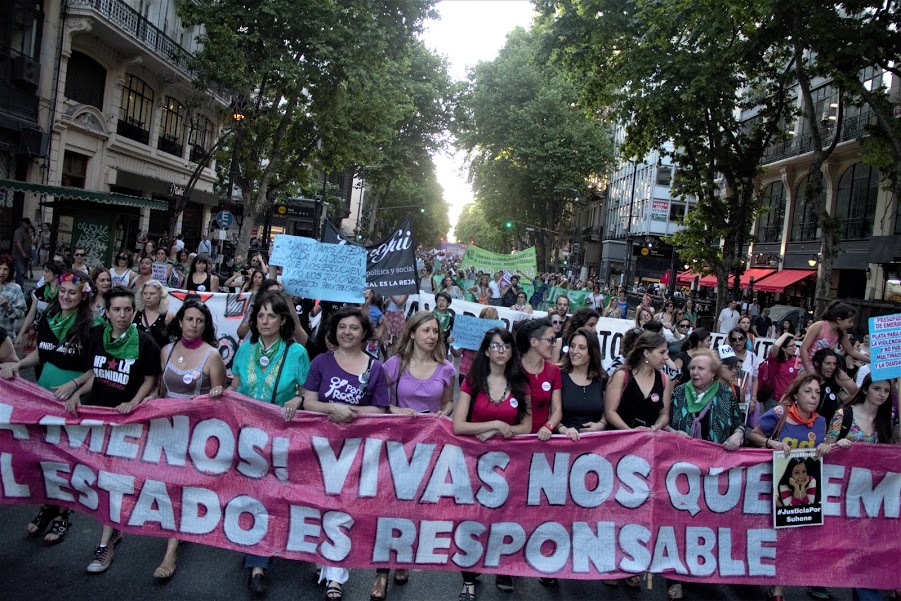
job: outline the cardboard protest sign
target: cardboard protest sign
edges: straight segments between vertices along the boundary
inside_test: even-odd
[[[775,528],[790,528],[806,526],[823,526],[822,475],[822,460],[818,458],[815,450],[793,450],[787,458],[783,452],[773,452],[773,475],[772,488],[773,510],[773,523]]]
[[[722,446],[659,432],[607,432],[586,434],[577,442],[558,435],[544,442],[531,435],[482,442],[471,436],[455,436],[449,418],[402,416],[361,416],[351,424],[333,424],[323,415],[303,412],[286,424],[278,407],[228,392],[220,401],[207,398],[151,400],[126,416],[108,408],[83,406],[75,418],[45,390],[19,379],[0,381],[0,504],[60,504],[130,533],[179,539],[249,553],[354,568],[437,569],[581,579],[619,578],[647,571],[694,582],[901,589],[901,571],[872,568],[892,564],[901,550],[898,522],[901,505],[901,447],[859,444],[835,454],[821,474],[824,522],[814,537],[804,529],[772,528],[772,454],[760,448],[727,452]]]
[[[873,381],[887,380],[901,377],[901,313],[887,316],[873,317],[869,319],[871,366],[871,374]]]
[[[453,341],[452,346],[456,348],[474,350],[478,350],[485,333],[489,330],[495,327],[505,328],[504,321],[485,319],[458,313],[455,318],[453,328],[451,334]]]
[[[339,302],[363,303],[366,277],[366,251],[358,246],[322,243],[312,239],[297,236],[277,235],[275,238],[271,262],[283,268],[281,280],[287,293],[296,296]]]
[[[328,221],[324,223],[322,241],[326,243],[359,246],[367,251],[366,273],[366,286],[384,296],[395,295],[416,294],[418,290],[418,278],[416,268],[415,250],[411,230],[411,220],[408,215],[390,236],[378,243],[367,246],[360,245],[346,239],[336,227]]]

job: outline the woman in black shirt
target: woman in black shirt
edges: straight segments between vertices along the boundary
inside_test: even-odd
[[[640,335],[630,351],[625,365],[613,374],[606,388],[605,413],[609,427],[617,430],[640,429],[660,430],[669,424],[669,407],[673,386],[671,381],[661,371],[668,357],[666,340],[662,335],[646,331]]]
[[[566,434],[573,440],[578,440],[580,432],[603,431],[607,423],[604,413],[604,385],[606,381],[606,373],[602,370],[598,338],[596,332],[587,328],[579,328],[573,332],[569,340],[569,348],[561,364],[563,418],[557,429],[557,433]]]

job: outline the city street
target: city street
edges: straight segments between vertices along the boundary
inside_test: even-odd
[[[84,569],[90,561],[100,532],[98,524],[84,514],[75,516],[73,526],[63,543],[50,547],[25,535],[25,526],[37,509],[32,506],[0,506],[0,539],[6,542],[0,553],[0,580],[3,584],[2,598],[6,601],[34,601],[70,599],[116,600],[207,600],[252,598],[246,587],[241,553],[188,543],[180,548],[177,572],[168,583],[157,582],[151,575],[164,555],[165,543],[162,539],[127,535],[117,548],[114,561],[106,574],[88,574]],[[545,589],[536,579],[516,578],[514,593],[504,593],[495,588],[493,575],[482,575],[476,596],[480,601],[523,600],[667,600],[664,578],[654,577],[651,590],[636,592],[621,583],[615,589],[592,581],[562,581],[557,588]],[[324,599],[324,588],[313,584],[314,567],[306,562],[275,560],[267,600]],[[405,586],[389,585],[388,598],[394,601],[456,600],[460,589],[460,576],[455,572],[416,571]],[[684,598],[695,600],[764,600],[763,587],[696,585],[686,584]],[[353,570],[343,598],[350,601],[366,601],[375,575],[374,570]],[[811,599],[803,588],[786,590],[786,599],[792,601]],[[850,590],[830,590],[835,601],[851,601]]]

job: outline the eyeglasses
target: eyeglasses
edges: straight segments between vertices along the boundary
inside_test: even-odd
[[[502,344],[493,342],[489,345],[489,349],[496,352],[501,351],[505,352],[509,352],[512,348],[511,344],[506,343]]]
[[[740,343],[745,341],[745,338],[743,337],[730,337],[729,339],[731,343],[732,342]]]
[[[556,337],[543,337],[541,338],[537,338],[537,340],[544,341],[552,344],[556,341]]]
[[[87,254],[83,252],[81,253],[77,252],[73,254],[75,255],[74,256],[79,257],[83,257]]]

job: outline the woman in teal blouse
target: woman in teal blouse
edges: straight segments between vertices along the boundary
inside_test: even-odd
[[[279,292],[263,292],[256,295],[250,318],[251,342],[240,345],[233,362],[233,379],[229,389],[262,402],[273,403],[282,407],[294,399],[289,405],[292,415],[300,401],[300,390],[305,382],[310,365],[308,354],[302,345],[294,343],[293,335],[295,324],[285,299]],[[245,554],[244,567],[249,570],[248,585],[255,594],[265,593],[267,587],[267,573],[271,564],[271,558]]]

